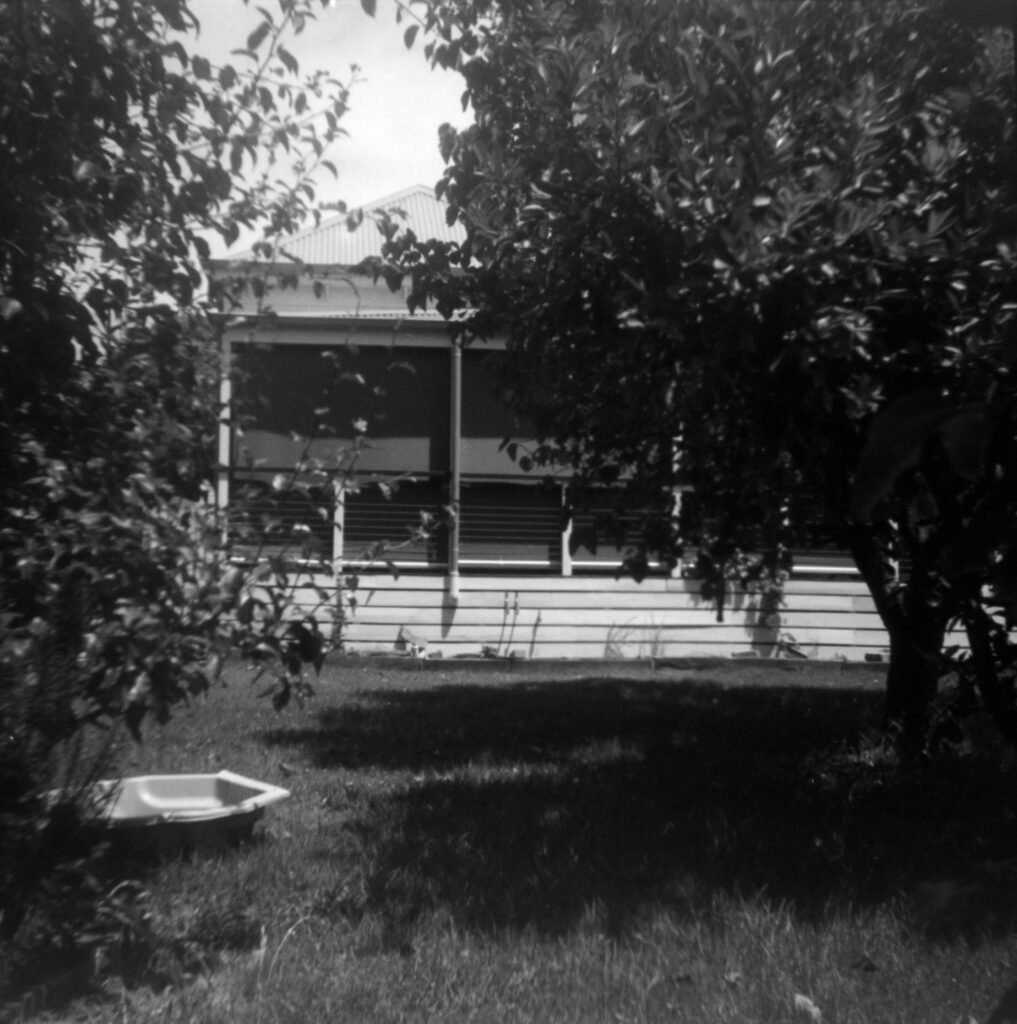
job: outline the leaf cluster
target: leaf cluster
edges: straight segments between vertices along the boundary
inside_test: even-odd
[[[234,55],[236,62],[217,66],[190,49],[199,26],[184,0],[152,2],[49,0],[44,3],[12,3],[0,10],[0,128],[5,144],[0,176],[0,223],[4,224],[0,271],[5,293],[23,302],[23,292],[79,265],[83,256],[114,264],[130,285],[166,290],[196,286],[195,273],[208,250],[204,232],[214,232],[231,244],[242,230],[267,221],[272,232],[295,229],[314,201],[311,173],[325,161],[325,148],[343,132],[339,124],[348,103],[348,85],[321,71],[304,76],[285,43],[289,34],[302,31],[315,17],[313,0],[280,3],[277,15],[262,7],[258,25]]]
[[[245,229],[270,237],[295,230],[315,210],[315,177],[322,168],[335,173],[327,147],[341,135],[350,86],[324,72],[302,73],[286,42],[311,24],[321,0],[278,0],[274,10],[259,8],[255,27],[224,64],[214,64],[194,49],[199,26],[185,0],[17,0],[0,6],[0,749],[0,824],[4,869],[0,874],[0,938],[11,939],[44,889],[88,875],[87,794],[109,751],[108,737],[124,722],[136,736],[146,715],[164,721],[174,705],[199,695],[215,682],[228,649],[248,645],[252,625],[237,614],[257,581],[231,560],[230,537],[208,498],[215,475],[215,445],[225,414],[218,401],[222,373],[217,335],[204,306],[211,236],[232,244]],[[284,625],[260,633],[281,662],[294,659]],[[302,635],[294,653],[301,664],[321,660]],[[282,607],[293,591],[284,580],[272,600]]]
[[[454,56],[436,57],[462,72],[477,123],[462,133],[445,127],[441,144],[449,165],[440,189],[470,232],[467,243],[444,263],[470,271],[450,303],[474,309],[475,332],[507,331],[511,353],[510,394],[538,426],[545,456],[606,480],[627,473],[664,483],[677,477],[728,518],[740,508],[747,524],[802,485],[843,496],[866,425],[884,401],[935,382],[953,388],[1006,336],[1012,263],[998,212],[1008,201],[1013,168],[1009,60],[999,32],[959,31],[936,4],[731,3],[426,5],[428,29],[459,44]],[[395,254],[447,307],[454,280],[435,253],[411,244]]]
[[[469,234],[466,243],[445,261],[413,244],[391,250],[433,296],[463,312],[464,331],[509,337],[507,390],[539,434],[538,462],[572,467],[581,479],[658,492],[662,517],[675,484],[693,490],[701,519],[677,541],[715,539],[721,552],[792,543],[817,503],[864,573],[898,656],[890,668],[917,720],[936,686],[947,623],[964,622],[987,701],[1012,709],[1015,691],[1005,625],[1014,511],[1014,349],[1017,289],[1012,28],[1005,4],[996,3],[715,0],[605,3],[598,0],[468,4],[431,0],[412,5],[436,40],[429,58],[461,71],[476,123],[462,132],[444,127],[440,145],[448,164],[440,189]],[[706,582],[722,592],[728,570],[712,560]]]

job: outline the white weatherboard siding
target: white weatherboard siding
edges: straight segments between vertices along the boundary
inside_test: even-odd
[[[481,654],[486,647],[499,655],[532,658],[661,658],[740,655],[787,656],[789,642],[808,658],[862,660],[865,655],[886,655],[888,640],[864,584],[858,580],[792,580],[776,613],[761,612],[759,595],[735,593],[719,622],[716,607],[699,596],[700,583],[689,579],[650,578],[640,583],[627,579],[584,577],[469,575],[460,578],[458,602],[450,602],[441,576],[372,574],[359,577],[355,607],[343,626],[342,639],[349,653],[389,652],[403,648],[405,638],[445,657]],[[306,604],[316,603],[309,590]]]

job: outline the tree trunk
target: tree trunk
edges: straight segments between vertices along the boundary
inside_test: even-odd
[[[1017,747],[1017,705],[1012,678],[1000,670],[1009,666],[999,658],[999,647],[1007,645],[1008,639],[1004,633],[1000,636],[1001,627],[994,622],[984,607],[977,600],[971,600],[965,607],[963,618],[969,643],[972,663],[979,692],[997,727],[1008,743]]]
[[[908,758],[918,756],[925,744],[930,708],[937,695],[939,678],[942,673],[942,652],[950,614],[937,590],[935,575],[914,563],[906,579],[901,579],[883,544],[872,528],[856,524],[851,536],[851,546],[857,565],[867,584],[890,640],[890,661],[887,674],[884,709],[884,728],[898,735],[901,752]]]
[[[934,613],[934,609],[915,607],[911,601],[905,599],[899,611],[884,621],[890,636],[890,661],[887,676],[884,710],[884,721],[886,729],[899,731],[901,752],[911,758],[921,752],[926,743],[930,708],[937,695],[939,679],[943,671],[942,657],[947,621],[945,616]]]

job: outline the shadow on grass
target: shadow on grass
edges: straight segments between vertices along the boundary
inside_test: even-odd
[[[660,683],[589,679],[493,686],[464,685],[357,691],[344,704],[324,710],[313,728],[274,730],[264,738],[273,745],[303,748],[318,768],[350,770],[393,781],[353,810],[363,852],[363,908],[406,921],[424,909],[443,909],[463,924],[479,929],[528,928],[561,935],[594,909],[617,935],[647,906],[701,914],[717,893],[756,894],[789,904],[801,919],[817,920],[840,906],[870,907],[912,888],[916,880],[958,870],[974,860],[1009,855],[1013,820],[1005,815],[1008,781],[963,760],[902,774],[875,748],[858,757],[858,739],[877,722],[882,695],[871,690],[786,686],[727,688],[690,679]]]

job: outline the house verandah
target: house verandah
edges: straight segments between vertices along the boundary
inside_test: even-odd
[[[608,492],[593,507],[570,513],[564,481],[524,471],[505,449],[505,438],[525,439],[526,430],[499,399],[496,364],[503,346],[496,342],[462,348],[451,342],[446,324],[434,313],[407,314],[404,297],[367,278],[352,278],[342,271],[380,248],[381,237],[367,214],[355,232],[340,218],[287,239],[285,250],[308,265],[298,282],[284,266],[253,265],[242,255],[219,265],[223,277],[242,271],[260,282],[242,295],[223,337],[235,372],[223,387],[233,412],[221,431],[219,500],[237,524],[273,523],[274,531],[258,536],[259,550],[300,549],[308,572],[324,561],[332,570],[308,579],[306,603],[317,607],[324,591],[329,614],[342,617],[342,641],[347,651],[365,653],[414,648],[436,656],[489,655],[535,658],[654,658],[747,654],[859,659],[885,652],[887,639],[866,588],[846,558],[806,552],[777,607],[758,594],[731,593],[721,621],[715,604],[700,597],[700,582],[659,566],[640,582],[617,573],[621,555],[615,544],[590,544],[593,523],[613,502]],[[431,190],[419,186],[377,203],[373,209],[400,209],[419,236],[456,238]],[[252,315],[267,302],[271,315]]]

